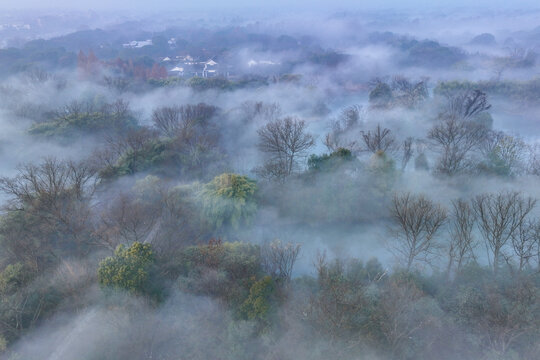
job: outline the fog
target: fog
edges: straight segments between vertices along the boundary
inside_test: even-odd
[[[385,0],[375,3],[367,1],[338,0],[334,1],[318,0],[311,1],[303,0],[296,1],[292,4],[286,1],[280,0],[271,3],[261,0],[252,1],[242,0],[236,0],[225,3],[213,0],[202,3],[194,1],[184,1],[180,4],[164,0],[155,0],[151,5],[147,2],[140,0],[126,1],[122,0],[108,1],[98,0],[90,2],[78,1],[53,0],[46,5],[41,2],[33,0],[22,0],[15,3],[7,1],[3,6],[7,8],[21,8],[25,9],[40,8],[61,8],[127,10],[138,9],[173,10],[180,9],[201,10],[206,11],[216,9],[258,9],[262,8],[275,10],[281,6],[286,5],[288,10],[278,10],[284,12],[298,9],[310,11],[315,10],[336,10],[377,9],[438,9],[446,7],[460,8],[471,7],[478,9],[498,9],[517,8],[521,9],[538,8],[538,4],[534,1],[524,0],[511,4],[505,1],[499,0],[488,1],[484,0],[476,1],[472,7],[470,2],[462,1],[439,1],[435,3],[425,0],[411,0],[406,2],[391,0]]]
[[[430,2],[426,1],[260,1],[206,2],[138,1],[6,1],[0,5],[0,67],[0,359],[358,359],[379,360],[448,359],[535,360],[540,349],[540,203],[540,60],[540,9],[535,1]]]

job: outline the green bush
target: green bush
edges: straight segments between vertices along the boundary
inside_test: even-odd
[[[330,154],[324,154],[319,156],[314,154],[311,155],[308,160],[308,169],[311,171],[316,171],[333,172],[342,167],[343,165],[352,163],[355,159],[350,150],[344,148],[340,148]]]
[[[98,276],[99,284],[104,288],[122,289],[137,294],[149,293],[151,289],[150,279],[153,265],[155,264],[155,257],[150,244],[146,244],[135,242],[128,248],[120,244],[115,251],[114,256],[108,257],[100,262],[98,270]]]

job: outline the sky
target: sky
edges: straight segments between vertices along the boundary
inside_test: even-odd
[[[331,9],[335,10],[344,9],[363,9],[414,8],[418,9],[448,7],[487,7],[491,9],[496,8],[536,8],[540,7],[538,0],[520,0],[516,1],[500,0],[416,0],[401,1],[397,0],[274,0],[208,0],[202,1],[186,0],[57,0],[0,0],[0,8],[26,9],[62,8],[83,10],[87,9],[102,10],[117,10],[121,9],[144,10],[162,10],[167,9],[174,10],[191,9],[200,10],[246,8],[277,8],[281,7],[293,9],[318,10]]]

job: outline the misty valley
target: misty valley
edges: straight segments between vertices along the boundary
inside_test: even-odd
[[[278,3],[242,8],[242,4],[181,6],[160,0],[152,11],[136,0],[132,8],[73,8],[59,1],[68,10],[31,8],[31,0],[8,3],[0,21],[0,360],[111,360],[115,359],[234,360],[336,359],[381,360],[537,360],[540,356],[540,9],[523,4],[522,8],[425,6],[412,0],[409,7],[362,8],[346,0],[331,7],[303,2],[305,9]]]

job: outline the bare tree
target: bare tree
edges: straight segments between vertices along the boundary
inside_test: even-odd
[[[484,139],[487,131],[485,127],[469,121],[458,120],[453,118],[443,119],[431,129],[428,134],[428,139],[430,139],[436,151],[440,153],[440,157],[437,167],[437,171],[443,174],[450,175],[454,175],[470,167],[471,165],[469,156],[471,151],[480,145]]]
[[[528,149],[526,159],[526,169],[528,174],[536,175],[536,176],[540,175],[540,144],[532,144],[528,146]]]
[[[374,153],[380,152],[389,153],[396,151],[400,147],[397,145],[395,137],[391,134],[391,130],[386,128],[381,128],[379,123],[374,131],[362,132],[362,137],[366,151]]]
[[[129,88],[130,84],[130,80],[128,78],[118,77],[109,76],[105,76],[104,75],[103,80],[105,84],[109,89],[118,91],[120,93],[125,91]]]
[[[401,195],[396,194],[393,198],[390,210],[394,225],[391,229],[395,237],[396,242],[392,248],[396,253],[404,262],[407,270],[411,269],[415,261],[421,261],[428,262],[432,257],[437,255],[439,246],[436,241],[436,237],[441,227],[445,222],[447,217],[446,210],[439,205],[434,203],[422,195],[412,195],[408,193]]]
[[[397,76],[392,79],[391,87],[395,101],[401,105],[409,108],[413,108],[417,106],[423,102],[428,96],[428,92],[427,85],[428,79],[424,78],[417,82],[412,82],[404,76]]]
[[[473,208],[477,218],[480,230],[485,242],[488,258],[492,263],[493,271],[497,273],[499,266],[500,259],[505,256],[502,252],[505,246],[523,224],[527,216],[536,205],[536,200],[530,197],[525,197],[518,192],[502,192],[495,194],[484,194],[476,196],[473,200]]]
[[[488,102],[486,94],[479,90],[467,90],[469,91],[460,92],[456,94],[449,95],[446,108],[440,117],[444,119],[461,120],[469,120],[483,112],[488,110],[492,107]]]
[[[353,105],[343,109],[337,119],[330,122],[330,131],[326,134],[324,142],[329,151],[333,152],[340,148],[345,148],[357,153],[360,149],[357,140],[353,138],[354,130],[359,126],[365,115],[365,113],[362,106],[358,105]]]
[[[534,229],[535,229],[535,235],[534,235],[536,251],[537,267],[537,271],[540,271],[540,224],[537,224]]]
[[[536,290],[532,282],[519,280],[507,285],[503,296],[497,286],[491,286],[484,289],[485,294],[481,305],[475,312],[471,314],[472,325],[478,327],[478,332],[484,339],[486,345],[494,359],[506,359],[511,351],[513,346],[511,345],[522,344],[521,340],[535,338],[537,338],[538,325],[537,316],[531,316],[537,308],[538,302],[537,288]]]
[[[448,251],[449,261],[447,271],[449,275],[455,264],[456,273],[459,273],[465,262],[475,258],[474,251],[475,244],[473,235],[473,231],[475,223],[475,214],[468,202],[462,199],[459,199],[452,201],[452,210],[449,230],[450,234],[450,241]]]
[[[292,275],[292,271],[300,251],[300,244],[284,243],[277,239],[261,247],[261,255],[263,268],[276,279],[281,282],[287,284],[290,280]]]
[[[424,295],[421,289],[410,279],[402,279],[396,278],[387,282],[382,286],[378,311],[380,331],[388,343],[389,349],[393,359],[405,359],[404,350],[408,348],[417,334],[437,325],[438,320],[432,309],[424,303],[423,306],[419,306],[422,302]]]
[[[287,117],[269,123],[258,130],[259,140],[258,147],[267,157],[266,165],[280,168],[279,174],[283,174],[286,177],[293,173],[299,158],[305,156],[307,151],[314,145],[314,138],[311,134],[306,132],[306,125],[304,121],[291,117]]]
[[[409,137],[403,141],[402,149],[401,170],[404,171],[406,167],[413,155],[414,151],[412,147],[414,140],[412,137]]]
[[[500,81],[504,72],[508,69],[522,67],[526,67],[534,65],[535,61],[535,56],[533,51],[524,49],[518,46],[511,46],[505,48],[507,55],[505,56],[495,57],[493,64],[493,71],[495,75],[495,80]]]
[[[32,68],[25,73],[27,79],[29,83],[34,84],[40,83],[44,83],[53,78],[53,75],[41,68]]]
[[[184,133],[192,129],[198,123],[205,122],[216,114],[217,108],[213,106],[202,103],[194,105],[190,105],[166,107],[161,107],[154,110],[152,114],[152,120],[156,128],[166,136],[171,137],[177,137],[180,133]]]
[[[318,275],[317,279],[319,291],[311,296],[308,308],[306,313],[317,326],[315,328],[333,341],[344,340],[351,335],[351,330],[358,326],[355,322],[355,316],[366,307],[366,300],[363,286],[352,279],[347,274],[348,270],[347,263],[340,259],[329,262],[326,258],[325,252],[322,254],[318,254],[315,265]]]
[[[20,167],[17,176],[10,178],[6,177],[0,178],[0,190],[11,197],[8,207],[12,214],[20,214],[22,222],[13,222],[1,229],[5,245],[4,249],[17,259],[24,262],[36,270],[49,265],[63,253],[67,252],[77,256],[84,255],[89,248],[91,228],[90,218],[91,214],[90,200],[95,188],[96,182],[95,169],[86,162],[61,161],[53,158],[48,158],[38,165],[28,164]],[[27,227],[23,224],[33,224]]]
[[[415,151],[417,155],[416,156],[414,160],[414,165],[416,170],[429,170],[429,166],[427,158],[425,152],[428,146],[427,141],[422,139],[417,139],[415,142]]]
[[[282,111],[280,105],[277,103],[268,103],[260,102],[246,101],[240,105],[240,109],[242,112],[243,117],[245,122],[261,121],[265,122],[274,121],[282,115]]]
[[[120,194],[117,198],[112,201],[102,214],[101,219],[101,228],[97,231],[102,244],[112,250],[114,250],[118,244],[126,244],[130,245],[134,242],[151,242],[150,234],[158,221],[162,209],[157,206],[139,201],[132,196],[125,194]]]
[[[24,165],[19,168],[19,174],[13,178],[4,177],[0,178],[0,190],[12,196],[13,204],[21,207],[39,201],[41,205],[47,206],[51,211],[62,205],[60,204],[66,195],[81,200],[87,198],[92,195],[95,189],[95,169],[85,162],[63,161],[52,158],[46,158],[43,162],[38,165],[30,164]]]
[[[481,151],[488,161],[495,162],[498,167],[504,167],[503,171],[509,175],[515,175],[524,172],[526,169],[525,158],[530,149],[524,141],[518,136],[512,136],[500,131],[488,131],[485,137],[481,144]]]
[[[529,264],[530,259],[537,255],[535,247],[537,246],[538,236],[540,233],[540,223],[537,219],[536,221],[529,220],[521,222],[512,236],[511,243],[514,253],[518,259],[518,268],[520,272]]]
[[[155,127],[166,136],[170,137],[174,137],[180,129],[181,123],[181,109],[177,105],[172,107],[162,107],[154,110],[152,114],[152,121]]]
[[[156,130],[145,127],[135,129],[131,129],[117,136],[110,135],[105,137],[107,147],[110,152],[118,157],[129,151],[138,151],[142,149],[151,141],[157,138],[158,134]]]

